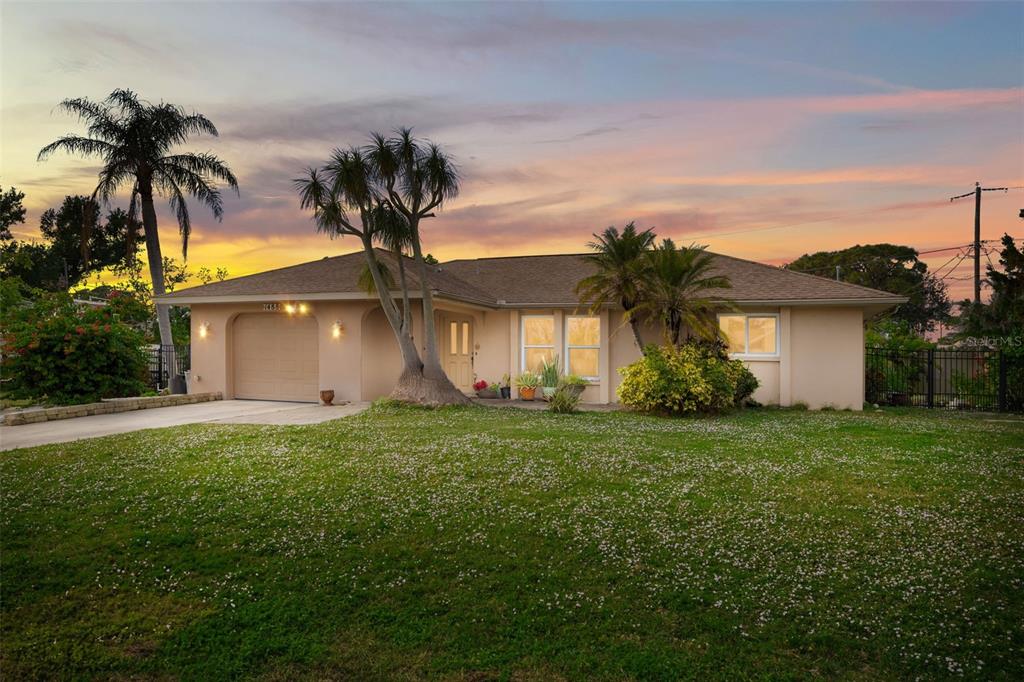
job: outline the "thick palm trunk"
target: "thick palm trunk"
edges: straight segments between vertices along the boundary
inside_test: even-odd
[[[158,233],[157,221],[151,185],[148,181],[140,181],[141,210],[146,246],[147,258],[154,296],[161,296],[165,293],[163,265]],[[157,303],[156,310],[161,345],[173,345],[168,305]]]
[[[640,333],[639,319],[634,314],[629,314],[628,321],[637,347],[642,355],[644,352],[644,345]]]

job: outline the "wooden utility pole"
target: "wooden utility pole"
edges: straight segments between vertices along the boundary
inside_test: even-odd
[[[982,188],[979,182],[976,182],[974,191],[953,197],[949,200],[952,202],[973,195],[975,200],[974,239],[973,243],[974,261],[974,304],[980,304],[981,298],[980,254],[981,242],[981,193],[985,191],[1008,191],[1009,187],[987,188]]]

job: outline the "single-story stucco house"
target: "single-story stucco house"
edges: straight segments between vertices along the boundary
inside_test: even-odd
[[[357,286],[365,255],[356,252],[173,292],[160,298],[160,302],[191,307],[191,392],[217,391],[234,398],[317,402],[320,390],[333,389],[338,400],[371,400],[390,394],[401,369],[399,349],[375,294],[368,294]],[[579,254],[453,260],[430,266],[429,283],[434,295],[441,360],[453,383],[469,394],[476,378],[493,382],[538,367],[542,359],[557,356],[564,370],[591,380],[582,398],[587,402],[614,403],[621,376],[615,371],[640,357],[621,310],[606,309],[593,316],[580,304],[573,290],[591,268]],[[723,309],[718,318],[735,357],[743,359],[761,382],[754,399],[769,404],[861,409],[864,396],[864,326],[867,319],[906,300],[889,293],[726,256],[714,254],[715,271],[729,276],[733,288],[724,292],[739,312]],[[418,300],[413,302],[415,337],[421,340],[422,318]],[[410,260],[407,270],[413,297],[420,287]],[[644,338],[657,343],[659,329],[645,328]],[[391,255],[381,251],[381,260],[396,269]]]

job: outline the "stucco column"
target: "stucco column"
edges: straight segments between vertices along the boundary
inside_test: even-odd
[[[562,372],[566,371],[567,364],[565,340],[565,316],[563,310],[554,310],[552,312],[554,323],[554,347],[555,359]]]
[[[610,359],[610,332],[609,325],[610,315],[608,309],[603,309],[600,313],[600,334],[599,367],[600,382],[599,387],[599,403],[611,403],[612,370]]]
[[[510,356],[509,361],[510,375],[513,379],[521,373],[520,366],[520,346],[519,342],[520,326],[520,313],[517,309],[510,311],[510,322],[509,326],[510,340]]]
[[[791,307],[780,307],[780,344],[779,377],[779,405],[789,407],[792,403],[792,366],[791,343]]]

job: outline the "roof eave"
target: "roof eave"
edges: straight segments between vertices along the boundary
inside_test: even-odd
[[[182,305],[228,303],[250,303],[286,301],[341,300],[378,300],[377,295],[363,292],[319,292],[314,293],[233,294],[221,295],[190,295],[179,296],[169,295],[154,297],[155,303],[170,305]],[[409,291],[409,298],[421,298],[419,292]],[[393,291],[392,296],[401,297],[401,291]]]

